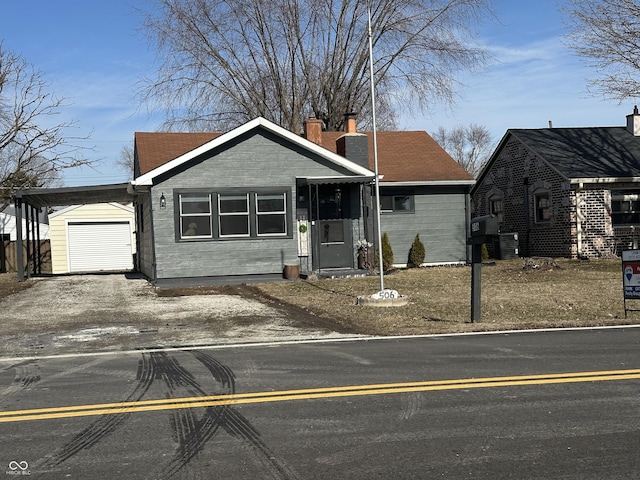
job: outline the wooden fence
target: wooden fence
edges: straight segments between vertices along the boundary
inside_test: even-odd
[[[52,269],[50,240],[40,240],[38,249],[38,242],[34,241],[30,241],[29,249],[32,256],[30,264],[27,265],[28,260],[27,251],[27,241],[23,242],[23,257],[25,273],[51,273]],[[2,240],[0,247],[0,273],[13,272],[17,272],[17,243],[7,240]],[[39,272],[33,268],[37,268],[38,262],[33,262],[38,259],[41,271]]]

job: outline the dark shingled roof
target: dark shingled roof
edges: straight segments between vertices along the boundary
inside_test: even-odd
[[[640,137],[636,137],[624,127],[587,127],[583,128],[510,129],[506,131],[525,144],[567,178],[591,178],[640,177]]]

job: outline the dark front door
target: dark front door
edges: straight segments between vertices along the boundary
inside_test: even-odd
[[[349,219],[335,219],[331,220],[319,220],[316,224],[319,231],[318,253],[319,259],[319,268],[323,269],[330,268],[335,268],[352,267],[353,263],[353,247],[351,231],[351,223]]]
[[[353,248],[350,193],[350,185],[315,185],[311,189],[312,226],[312,237],[314,244],[314,252],[317,257],[314,262],[315,267],[320,269],[335,268],[348,268],[353,267]]]

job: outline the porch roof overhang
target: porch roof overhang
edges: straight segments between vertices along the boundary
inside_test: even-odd
[[[371,176],[327,176],[305,177],[297,177],[297,180],[300,185],[311,185],[334,184],[351,184],[355,183],[366,184],[375,181],[375,175]]]

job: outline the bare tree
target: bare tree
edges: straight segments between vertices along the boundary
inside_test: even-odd
[[[434,140],[471,175],[476,178],[488,160],[493,150],[493,139],[488,129],[484,126],[472,124],[466,127],[458,126],[448,130],[440,126],[433,136]]]
[[[45,81],[41,73],[19,56],[4,49],[0,42],[0,210],[4,208],[12,191],[22,188],[47,186],[58,180],[60,172],[64,169],[82,165],[89,165],[90,161],[76,157],[83,148],[72,145],[73,141],[88,138],[66,136],[68,129],[75,127],[73,123],[63,122],[55,124],[54,118],[64,105],[64,99],[58,98],[47,91],[49,86]]]
[[[303,119],[311,115],[324,121],[327,130],[341,130],[345,112],[357,111],[364,121],[370,111],[368,14],[366,0],[156,0],[159,7],[155,13],[146,13],[145,29],[156,46],[161,64],[155,79],[148,79],[141,94],[145,102],[167,111],[166,128],[209,129],[235,126],[259,115],[293,131],[301,131]],[[483,65],[488,53],[473,42],[472,27],[490,13],[489,0],[382,0],[374,3],[371,11],[377,110],[380,129],[393,128],[399,110],[425,109],[433,101],[452,102],[457,74]]]
[[[116,164],[124,171],[127,172],[133,179],[134,171],[134,149],[132,145],[124,145],[121,150],[119,158],[116,160]]]
[[[570,33],[567,37],[569,45],[578,55],[585,57],[598,73],[598,78],[589,81],[590,88],[607,98],[620,100],[640,96],[640,82],[637,77],[640,70],[640,38],[637,34],[640,30],[640,3],[636,0],[569,0],[567,6],[563,8]]]

